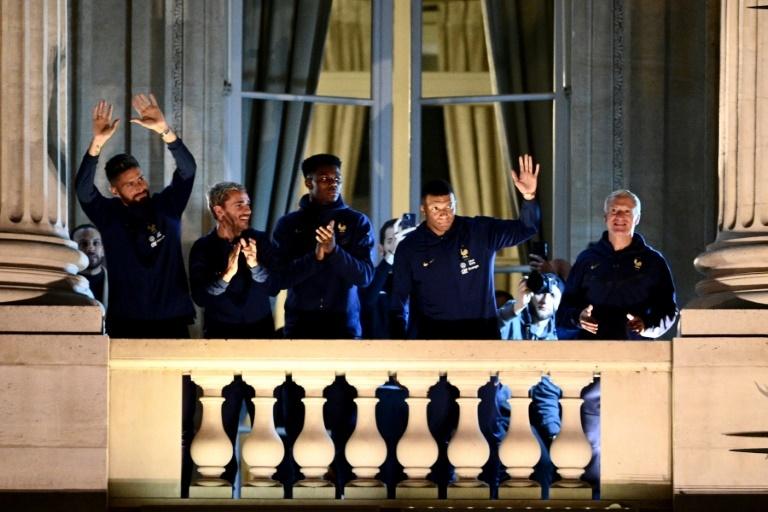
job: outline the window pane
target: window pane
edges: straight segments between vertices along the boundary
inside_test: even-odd
[[[485,24],[481,0],[425,0],[423,4],[422,49],[422,96],[426,97],[553,92],[553,0],[486,0],[491,15]],[[485,29],[490,31],[489,37],[497,83],[492,83]]]
[[[318,153],[331,153],[339,156],[342,162],[342,196],[347,205],[370,215],[370,171],[371,167],[369,149],[369,107],[357,106],[316,104],[313,108],[304,156],[305,157]],[[307,192],[301,183],[298,189],[298,197]]]
[[[243,2],[243,63],[242,90],[264,92],[342,96],[370,98],[371,40],[371,0],[326,0],[303,2],[249,1]]]

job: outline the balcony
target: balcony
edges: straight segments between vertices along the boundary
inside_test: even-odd
[[[19,321],[16,333],[0,334],[4,425],[0,430],[0,489],[28,495],[54,490],[103,493],[105,506],[112,510],[211,509],[351,509],[359,510],[580,509],[619,506],[634,510],[668,510],[690,495],[706,500],[749,498],[751,504],[768,491],[765,468],[768,379],[768,342],[764,336],[765,311],[735,311],[721,315],[684,310],[682,336],[671,342],[597,342],[225,340],[113,340],[87,331],[76,317],[53,335],[21,331],[29,325]],[[529,425],[529,389],[545,375],[560,387],[562,426],[549,451],[561,479],[551,486],[548,500],[530,474],[542,451]],[[509,389],[510,423],[498,450],[508,477],[498,488],[498,498],[478,476],[493,447],[481,432],[484,411],[477,391],[493,378]],[[295,444],[287,446],[303,477],[294,483],[274,480],[275,469],[286,454],[285,425],[275,421],[276,388],[288,380],[303,390],[295,405],[303,414]],[[599,500],[592,500],[592,489],[580,479],[593,454],[580,420],[581,391],[599,376],[601,385]],[[354,396],[353,430],[345,446],[335,446],[323,416],[324,390],[335,381],[345,381]],[[442,379],[457,389],[458,425],[443,447],[436,442],[428,425],[431,413],[428,390]],[[190,448],[195,468],[188,498],[181,498],[183,385],[186,378],[197,386],[198,425]],[[252,417],[243,417],[235,445],[225,434],[221,416],[222,389],[236,378],[253,387]],[[375,410],[382,394],[380,386],[395,380],[406,389],[404,433],[387,447],[381,433],[390,417]],[[427,478],[441,448],[455,468],[455,480],[443,490]],[[405,479],[389,489],[377,477],[387,455],[402,464]],[[327,471],[337,453],[344,453],[354,476],[339,484]],[[235,451],[241,474],[234,487],[219,477]],[[54,309],[36,308],[36,318],[56,316]],[[712,330],[730,331],[728,335],[710,336]]]

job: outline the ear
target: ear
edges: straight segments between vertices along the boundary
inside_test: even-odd
[[[634,226],[635,227],[639,224],[641,216],[640,218],[639,214],[635,219]]]
[[[219,205],[215,205],[214,207],[213,205],[213,213],[216,220],[219,221],[224,212],[223,208]]]
[[[309,176],[304,178],[304,182],[307,189],[311,191],[313,187],[313,184],[311,176]]]
[[[420,214],[424,217],[426,217],[426,212],[425,207],[423,203],[424,202],[422,202],[419,207]]]
[[[113,196],[119,196],[119,193],[116,187],[112,185],[110,185],[109,189]]]

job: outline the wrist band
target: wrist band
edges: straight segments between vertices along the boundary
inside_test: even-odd
[[[163,138],[168,134],[171,130],[170,126],[167,126],[166,129],[161,132],[160,133],[160,137]]]

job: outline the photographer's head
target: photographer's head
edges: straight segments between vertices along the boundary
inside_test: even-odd
[[[529,305],[529,309],[533,320],[538,321],[547,320],[555,314],[560,303],[562,295],[562,282],[556,274],[550,273],[542,274],[534,271],[528,278],[526,282],[528,288],[533,294]]]
[[[139,166],[138,162],[133,156],[124,153],[116,155],[109,159],[105,166],[105,171],[110,184],[110,190],[113,195],[118,197],[126,206],[139,203],[149,198],[149,191],[147,182]]]

